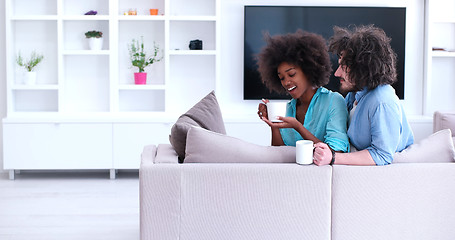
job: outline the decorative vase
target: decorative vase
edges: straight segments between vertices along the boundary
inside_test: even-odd
[[[24,72],[23,77],[23,83],[27,85],[32,85],[36,84],[36,76],[37,76],[36,72]]]
[[[158,15],[158,9],[149,9],[150,13],[150,15]]]
[[[147,77],[147,73],[145,72],[138,72],[134,73],[135,84],[140,85],[146,84]]]
[[[90,51],[91,50],[102,50],[103,44],[103,38],[88,38],[88,43]]]

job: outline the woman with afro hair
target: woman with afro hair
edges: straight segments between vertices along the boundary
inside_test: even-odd
[[[332,70],[326,42],[322,36],[298,30],[294,33],[272,36],[265,34],[266,45],[258,55],[258,68],[262,81],[269,90],[288,94],[293,98],[287,103],[286,116],[277,117],[282,122],[273,122],[268,119],[266,100],[259,104],[258,111],[259,117],[270,126],[272,135],[272,146],[278,146],[282,145],[295,146],[297,141],[303,139],[313,141],[313,143],[324,142],[335,152],[349,152],[349,141],[346,133],[348,114],[344,99],[339,93],[330,91],[322,86],[327,85]]]

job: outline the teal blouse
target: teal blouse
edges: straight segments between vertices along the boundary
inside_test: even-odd
[[[349,152],[349,142],[347,134],[347,126],[348,114],[346,104],[344,99],[339,93],[331,91],[321,86],[314,95],[307,110],[303,126],[319,139],[330,146],[335,151]],[[281,136],[285,144],[289,146],[296,146],[296,141],[303,140],[302,136],[295,130],[291,128],[282,128],[280,130]],[[296,108],[297,100],[293,99],[287,104],[286,117],[296,117]]]

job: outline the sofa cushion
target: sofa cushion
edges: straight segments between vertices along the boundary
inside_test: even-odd
[[[434,113],[433,120],[434,120],[433,125],[433,132],[436,132],[443,129],[451,129],[452,133],[452,137],[454,133],[455,135],[455,113],[444,113],[437,111]]]
[[[225,134],[226,132],[220,108],[213,90],[206,96],[197,103],[190,109],[185,113],[181,115],[171,129],[171,133],[169,139],[172,146],[173,146],[179,157],[181,162],[185,156],[185,152],[187,133],[191,126],[197,126],[219,133]]]
[[[439,162],[451,162],[455,161],[455,153],[454,146],[450,129],[445,129],[437,132],[420,141],[419,143],[416,143],[410,146],[401,152],[395,154],[393,162],[396,163],[408,163],[412,162],[417,163],[432,162],[430,163]]]
[[[185,163],[295,163],[296,152],[295,147],[287,146],[263,146],[247,142],[237,138],[221,134],[198,127],[191,127],[187,136]]]

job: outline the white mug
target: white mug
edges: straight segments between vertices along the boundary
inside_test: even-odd
[[[313,142],[309,140],[300,140],[296,142],[296,163],[304,165],[312,164],[313,162],[313,148],[314,150]]]
[[[286,114],[286,107],[287,103],[285,102],[269,102],[266,104],[267,108],[268,119],[272,122],[282,122],[282,121],[277,119],[278,116],[280,116],[284,117]]]

